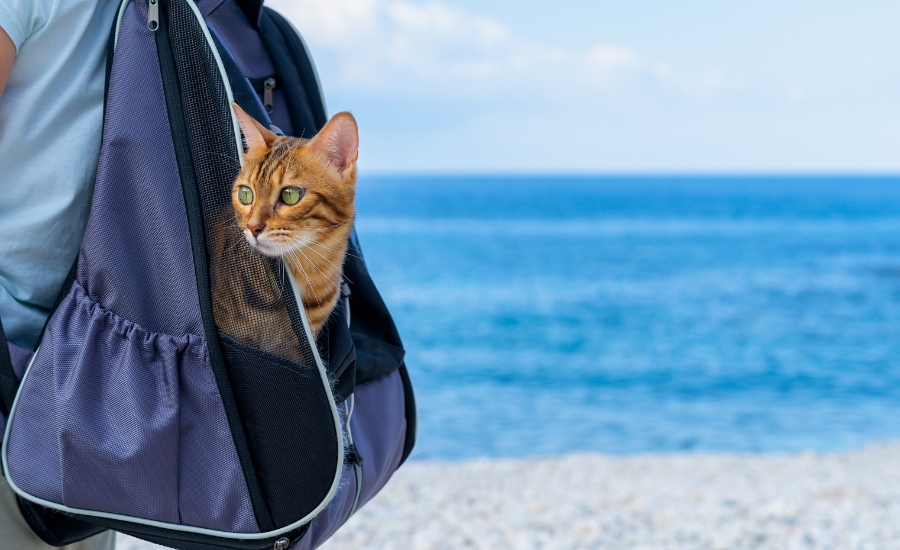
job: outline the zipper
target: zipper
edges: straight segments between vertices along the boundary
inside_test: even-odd
[[[352,433],[350,424],[355,404],[355,395],[349,396],[349,404],[346,425],[349,445],[348,454],[348,462],[353,466],[356,479],[356,492],[354,498],[353,504],[348,515],[348,519],[356,512],[358,505],[361,492],[363,471],[362,464],[363,460],[357,448],[353,442]],[[350,310],[349,297],[351,292],[349,286],[346,282],[342,281],[341,288],[341,293],[345,301],[345,309],[348,328],[350,325]]]
[[[155,32],[159,27],[159,0],[149,0],[148,13],[148,30]]]
[[[353,465],[354,471],[356,478],[356,492],[354,498],[353,504],[348,515],[348,519],[355,513],[358,507],[361,492],[363,475],[363,470],[362,466],[363,460],[356,447],[353,441],[350,423],[355,403],[355,395],[351,395],[349,399],[349,407],[346,424],[349,445],[348,454],[348,462]]]
[[[341,294],[344,299],[344,303],[347,320],[347,325],[349,329],[351,324],[350,311],[350,304],[349,299],[351,292],[349,285],[345,282],[343,280],[340,288]]]
[[[264,499],[258,478],[246,473],[254,472],[246,437],[241,427],[237,411],[230,408],[227,403],[234,403],[234,398],[229,385],[221,349],[213,319],[205,237],[198,183],[196,179],[175,60],[168,32],[167,14],[161,14],[160,31],[155,34],[157,52],[177,165],[180,174],[186,209],[195,273],[200,301],[201,317],[213,374],[225,405],[225,412],[247,486],[254,514],[261,532],[268,532],[276,529]],[[149,0],[156,3],[160,0]]]
[[[264,97],[263,102],[267,113],[271,114],[274,109],[273,91],[275,88],[277,83],[275,79],[270,77],[264,83]]]

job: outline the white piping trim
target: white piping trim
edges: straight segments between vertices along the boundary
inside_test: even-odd
[[[120,27],[127,7],[131,0],[123,0],[119,8],[119,11],[116,20],[115,39],[114,37],[113,53],[116,50],[118,41]]]
[[[353,515],[357,510],[361,493],[363,472],[362,465],[358,463],[354,463],[353,466],[356,479],[356,490],[353,503],[347,519]],[[349,404],[346,423],[347,427],[347,433],[348,441],[351,446],[354,444],[352,435],[351,422],[352,416],[355,406],[355,394],[351,394],[349,398]],[[359,452],[357,448],[356,452],[357,456]]]
[[[40,498],[32,495],[19,488],[9,474],[8,459],[8,442],[15,412],[25,383],[40,349],[40,346],[33,354],[22,380],[8,417],[3,439],[0,459],[6,479],[11,489],[22,498],[48,508],[70,513],[124,521],[167,529],[175,531],[181,531],[214,536],[222,538],[246,540],[267,538],[287,532],[309,521],[330,502],[337,488],[337,481],[339,481],[343,463],[343,440],[338,419],[338,431],[339,453],[338,475],[326,500],[312,513],[302,520],[282,529],[265,533],[231,533],[196,527],[186,526],[110,513],[74,508]],[[326,375],[325,381],[328,395],[335,417],[337,413]],[[313,348],[317,364],[320,368],[320,372],[324,372],[318,353]],[[308,325],[304,321],[304,328],[308,330]]]
[[[315,516],[332,500],[338,488],[342,474],[345,452],[343,442],[342,428],[340,418],[334,398],[330,381],[316,346],[297,284],[292,271],[287,269],[287,274],[301,317],[305,333],[322,380],[333,416],[338,444],[338,452],[336,474],[332,486],[326,499],[308,516],[299,522],[295,523],[292,527],[301,525]]]
[[[5,476],[12,490],[23,498],[48,508],[70,513],[123,521],[171,530],[208,535],[228,539],[251,540],[268,538],[286,533],[311,521],[332,501],[337,491],[342,476],[344,457],[344,449],[341,423],[328,376],[315,344],[295,279],[292,273],[288,270],[288,276],[296,302],[300,311],[304,329],[330,405],[335,426],[338,448],[336,474],[329,492],[323,501],[307,516],[290,525],[277,530],[261,533],[234,533],[169,523],[97,511],[74,508],[39,498],[25,492],[14,483],[10,476]],[[232,91],[223,64],[201,14],[195,4],[190,0],[185,0],[197,17],[208,44],[214,55],[227,95],[238,151],[243,151],[238,120],[230,106],[233,101]],[[21,390],[39,350],[38,348],[32,357],[21,383],[8,418],[0,454],[4,473],[8,473],[7,454],[8,439]],[[132,0],[124,0],[119,22],[125,7]],[[115,47],[118,39],[119,28],[117,23]]]
[[[208,45],[212,52],[217,64],[225,88],[228,101],[228,108],[231,119],[236,141],[239,160],[242,167],[244,165],[242,141],[239,123],[233,111],[231,105],[234,101],[232,90],[221,58],[201,13],[193,0],[185,0],[186,4],[191,8],[197,18]]]

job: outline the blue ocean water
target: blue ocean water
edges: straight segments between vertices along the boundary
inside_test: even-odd
[[[358,232],[370,271],[394,315],[408,352],[407,361],[417,392],[420,416],[416,458],[549,455],[578,451],[617,453],[696,451],[780,451],[842,449],[900,437],[900,177],[362,177],[358,193]]]

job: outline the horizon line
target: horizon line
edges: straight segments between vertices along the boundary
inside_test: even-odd
[[[809,171],[774,171],[768,172],[758,171],[647,171],[643,172],[635,171],[503,171],[496,170],[486,171],[404,171],[375,170],[363,171],[359,176],[392,177],[412,178],[417,177],[480,178],[499,177],[533,178],[556,177],[587,178],[754,178],[766,178],[799,179],[803,178],[838,179],[858,178],[875,179],[900,179],[900,172],[853,171],[839,172]]]

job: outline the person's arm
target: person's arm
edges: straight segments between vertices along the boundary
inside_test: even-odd
[[[0,97],[4,90],[13,65],[14,60],[16,53],[16,48],[13,42],[5,31],[0,26]]]

